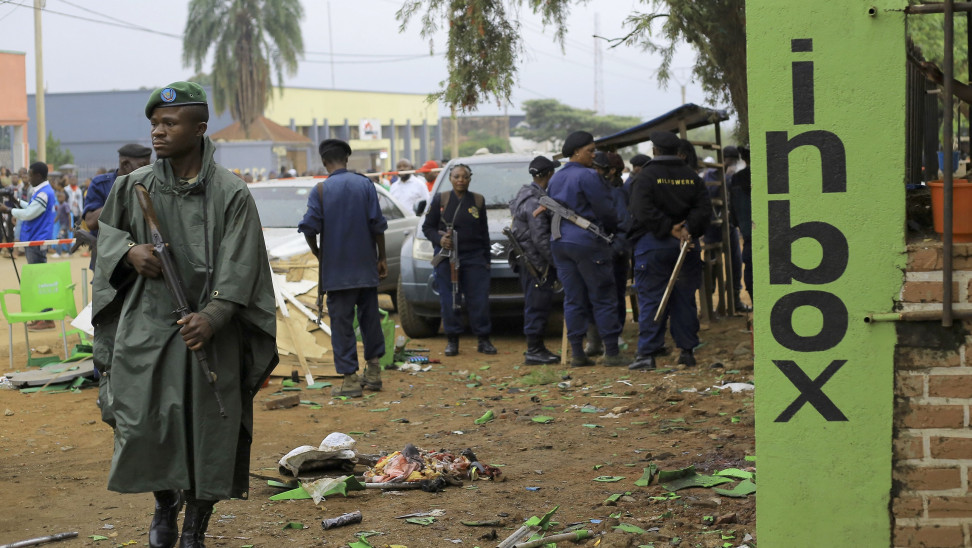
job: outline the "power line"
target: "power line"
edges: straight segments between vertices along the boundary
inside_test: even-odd
[[[332,61],[326,60],[313,60],[305,59],[299,62],[319,64],[383,64],[401,62],[422,59],[432,59],[430,58],[441,56],[442,54],[431,55],[425,54],[407,57],[400,57],[384,59],[364,60]]]
[[[182,40],[183,36],[150,29],[143,27],[132,26],[131,24],[123,24],[110,21],[101,20],[53,10],[49,8],[39,8],[29,5],[8,1],[11,5],[36,10],[38,9],[47,13],[64,16],[70,18],[110,26],[154,34],[177,39]]]
[[[147,31],[152,31],[152,29],[120,19],[114,17],[71,2],[67,0],[59,0],[63,3],[81,10],[104,18],[134,28]]]

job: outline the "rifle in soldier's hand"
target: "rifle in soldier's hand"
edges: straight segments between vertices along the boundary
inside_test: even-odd
[[[135,184],[134,188],[138,202],[149,229],[152,241],[153,250],[161,262],[163,279],[166,286],[178,306],[175,312],[181,320],[192,313],[182,285],[182,281],[176,268],[175,262],[160,231],[160,225],[147,189],[142,184]],[[214,393],[221,417],[227,417],[221,397],[215,383],[217,377],[210,369],[204,348],[200,348],[193,353]]]
[[[537,282],[538,286],[546,282],[546,271],[542,274],[540,273],[538,268],[531,262],[520,242],[516,239],[510,227],[504,227],[502,232],[510,241],[519,257],[522,259],[529,273]]]

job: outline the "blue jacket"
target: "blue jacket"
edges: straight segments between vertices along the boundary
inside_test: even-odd
[[[84,198],[84,206],[82,212],[82,219],[90,212],[103,207],[117,176],[117,169],[94,177],[90,182]],[[98,231],[95,230],[90,232],[97,237]]]
[[[555,200],[608,232],[616,232],[619,224],[611,190],[596,171],[575,162],[568,162],[554,174],[548,185],[548,195]],[[562,221],[560,227],[562,238],[558,241],[588,246],[606,246],[607,244],[588,231],[580,228],[568,221]]]
[[[320,280],[321,288],[326,291],[379,286],[375,236],[387,230],[387,222],[381,211],[374,184],[367,177],[339,168],[313,189],[308,198],[308,209],[298,228],[298,232],[313,235],[323,234],[321,249]]]
[[[53,234],[55,225],[57,200],[53,188],[48,184],[44,184],[35,190],[31,196],[30,203],[37,201],[46,201],[46,210],[39,216],[30,220],[23,221],[20,234],[20,241],[34,241],[51,239]]]

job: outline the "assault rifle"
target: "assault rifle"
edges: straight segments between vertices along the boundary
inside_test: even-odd
[[[546,280],[547,272],[546,268],[542,276],[539,271],[539,270],[530,260],[522,246],[515,237],[510,227],[504,227],[502,232],[509,240],[513,246],[515,251],[523,261],[529,273],[537,281],[538,285],[542,285]]]
[[[161,233],[159,223],[147,189],[142,184],[135,184],[136,197],[148,226],[152,241],[154,252],[161,262],[162,266],[163,279],[168,290],[177,304],[177,308],[174,312],[181,319],[192,313],[182,285],[182,281],[176,268],[175,262]],[[227,417],[221,397],[215,385],[216,375],[211,371],[204,348],[193,351],[209,385],[213,388],[221,417]]]
[[[538,215],[544,210],[548,210],[552,213],[551,230],[552,239],[556,240],[561,238],[560,224],[562,220],[566,220],[583,229],[588,231],[609,244],[613,243],[613,235],[607,234],[598,226],[570,209],[564,206],[549,196],[544,195],[539,198],[540,207],[534,212],[534,216]]]
[[[461,308],[460,304],[459,277],[460,260],[458,254],[458,233],[454,229],[452,224],[447,223],[444,235],[450,235],[452,242],[452,249],[447,250],[443,248],[432,260],[432,266],[435,267],[444,260],[448,259],[450,266],[450,273],[452,304],[452,310],[458,312]]]

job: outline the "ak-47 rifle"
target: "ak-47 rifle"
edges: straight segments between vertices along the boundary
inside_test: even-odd
[[[525,251],[520,243],[515,237],[510,227],[504,227],[502,232],[510,241],[519,257],[522,259],[529,273],[537,282],[539,286],[545,283],[548,271],[546,268],[543,274],[541,274],[538,269],[529,259]]]
[[[450,273],[452,304],[452,310],[458,312],[461,308],[460,304],[459,275],[460,261],[458,253],[458,234],[451,223],[447,223],[445,234],[451,237],[452,245],[449,250],[443,248],[432,260],[432,266],[435,267],[444,260],[448,259],[450,266]]]
[[[544,195],[539,198],[540,207],[534,212],[534,216],[538,215],[544,210],[548,210],[552,213],[551,228],[551,234],[554,241],[561,238],[560,224],[562,220],[566,220],[604,240],[608,244],[613,243],[613,235],[607,234],[597,225],[568,208],[564,206],[549,196]]]
[[[155,254],[161,262],[162,266],[163,279],[168,290],[177,304],[177,308],[174,312],[181,319],[192,313],[182,285],[182,281],[176,268],[174,260],[161,233],[159,222],[157,217],[147,189],[141,184],[134,184],[137,199],[149,229]],[[211,371],[204,349],[201,348],[193,352],[209,384],[212,388],[222,417],[227,417],[221,397],[215,385],[216,375]]]

